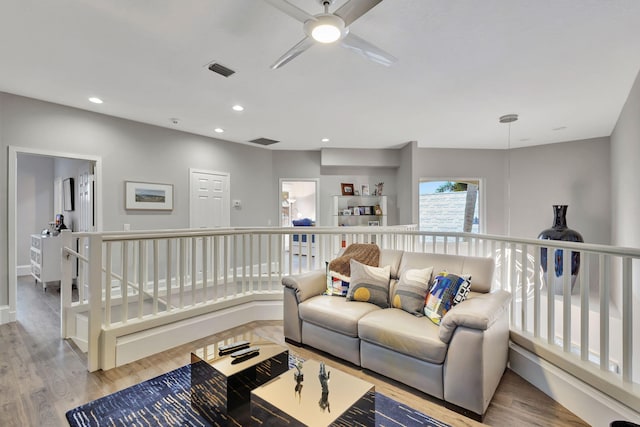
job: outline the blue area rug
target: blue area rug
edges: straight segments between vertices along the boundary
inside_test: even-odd
[[[106,426],[148,427],[153,426],[212,426],[190,406],[190,386],[191,372],[190,365],[185,366],[78,407],[67,412],[66,417],[71,427]],[[375,394],[375,425],[384,427],[417,426],[449,427],[449,425],[399,403],[394,400],[379,393]],[[228,425],[241,426],[247,422],[230,419]]]

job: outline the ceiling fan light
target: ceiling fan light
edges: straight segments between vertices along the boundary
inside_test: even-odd
[[[318,42],[323,43],[332,43],[342,38],[345,34],[345,28],[344,21],[338,16],[330,14],[320,14],[322,15],[317,15],[315,20],[310,20],[305,23],[305,29],[308,35]]]
[[[341,36],[341,32],[338,28],[331,24],[322,24],[315,27],[312,31],[312,37],[317,41],[321,43],[332,43],[338,40]]]

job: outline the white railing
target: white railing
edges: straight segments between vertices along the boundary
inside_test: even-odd
[[[71,336],[72,313],[88,312],[88,370],[99,369],[100,331],[128,324],[157,325],[157,319],[199,308],[216,308],[216,304],[281,294],[281,277],[321,268],[345,246],[353,242],[376,242],[380,247],[420,252],[492,257],[497,261],[493,287],[512,292],[510,319],[512,341],[567,371],[635,410],[640,410],[640,352],[632,331],[640,329],[640,293],[637,283],[640,276],[640,250],[597,245],[461,233],[431,233],[415,231],[412,226],[392,227],[315,227],[156,231],[133,233],[65,233],[65,252],[79,259],[77,301],[70,302],[71,262],[64,262],[62,333],[65,338]],[[581,263],[572,292],[572,276],[565,274],[557,280],[554,276],[555,264],[565,272],[572,271],[571,259],[579,254]],[[554,282],[560,294],[549,292],[546,284]],[[72,239],[79,239],[78,252],[72,250]],[[548,252],[545,269],[541,250]]]

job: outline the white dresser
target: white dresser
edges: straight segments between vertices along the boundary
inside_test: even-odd
[[[31,273],[37,282],[41,282],[45,291],[47,282],[58,281],[61,279],[61,255],[62,239],[58,236],[52,236],[33,234],[31,237],[30,257],[31,261]]]

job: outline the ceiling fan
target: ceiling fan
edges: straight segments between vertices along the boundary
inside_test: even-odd
[[[324,8],[324,13],[312,15],[285,0],[264,0],[276,8],[304,24],[303,26],[306,36],[271,65],[272,69],[280,68],[317,43],[334,43],[339,41],[342,46],[355,52],[374,62],[387,66],[392,65],[398,59],[388,53],[350,32],[349,26],[383,0],[350,0],[333,12],[329,14],[329,7],[335,0],[318,0]]]

